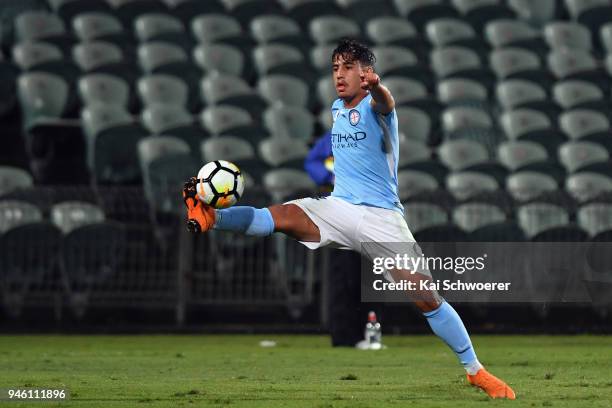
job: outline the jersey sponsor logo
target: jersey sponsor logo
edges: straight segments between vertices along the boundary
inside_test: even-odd
[[[349,133],[332,133],[331,135],[333,148],[348,148],[352,147],[355,148],[358,146],[358,142],[362,140],[367,138],[367,133],[359,131],[361,132]]]
[[[359,123],[360,119],[360,114],[358,110],[354,109],[351,109],[349,113],[349,121],[351,125],[355,126]]]

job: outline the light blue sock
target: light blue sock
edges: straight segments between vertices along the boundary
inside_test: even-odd
[[[225,209],[216,210],[216,221],[213,229],[219,230],[239,232],[247,235],[260,236],[266,236],[274,233],[274,221],[268,208],[257,209],[253,207],[243,206],[238,206]]]
[[[423,313],[434,333],[444,341],[453,351],[457,356],[463,366],[470,375],[474,375],[482,366],[477,358],[467,331],[460,317],[451,305],[446,302],[443,302],[438,308],[432,311]]]

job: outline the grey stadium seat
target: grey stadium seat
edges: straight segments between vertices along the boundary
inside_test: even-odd
[[[498,78],[502,79],[511,78],[521,78],[528,79],[527,75],[542,68],[540,59],[535,53],[528,50],[516,47],[507,47],[492,51],[490,55],[489,61],[491,68]]]
[[[440,18],[428,22],[425,29],[427,37],[432,44],[436,47],[441,47],[455,44],[460,41],[464,40],[473,39],[476,37],[476,32],[469,24],[459,19],[447,18]]]
[[[289,45],[281,44],[271,44],[269,45],[261,45],[254,48],[253,53],[253,59],[257,72],[261,75],[265,75],[271,73],[283,73],[278,70],[284,67],[286,72],[290,74],[294,72],[298,71],[298,67],[303,65],[304,61],[304,57],[298,48]]]
[[[389,45],[409,39],[414,37],[418,34],[414,26],[410,22],[398,17],[390,17],[377,17],[369,20],[366,25],[366,31],[367,35],[372,41],[378,45]]]
[[[268,171],[263,178],[263,182],[264,186],[275,202],[282,202],[294,197],[297,194],[303,196],[304,193],[312,192],[315,188],[314,182],[310,178],[306,172],[300,170],[287,168],[279,168]]]
[[[459,13],[453,6],[442,0],[421,0],[417,1],[411,0],[393,0],[395,7],[402,17],[406,17],[416,25],[419,31],[423,31],[424,27],[428,21],[438,18],[449,17],[457,17]]]
[[[31,72],[19,76],[17,83],[18,98],[24,115],[24,124],[26,128],[31,128],[50,119],[59,118],[67,111],[70,100],[70,92],[68,84],[60,77],[52,74],[41,72]]]
[[[424,172],[415,170],[400,170],[398,173],[398,192],[400,200],[404,201],[423,192],[434,191],[438,189],[439,185],[436,178]]]
[[[568,135],[569,139],[575,140],[579,139],[584,140],[591,140],[589,137],[600,135],[607,139],[612,139],[612,132],[609,119],[603,113],[585,109],[573,109],[575,110],[565,111],[559,118],[559,126],[563,132]]]
[[[208,73],[215,71],[230,75],[239,76],[243,75],[245,68],[245,59],[240,49],[234,46],[226,44],[200,44],[193,49],[193,58],[198,66]]]
[[[138,81],[137,86],[138,95],[141,101],[144,106],[148,106],[158,104],[172,104],[184,107],[188,106],[189,97],[187,85],[181,79],[171,75],[161,74],[152,74],[141,77]]]
[[[383,75],[393,75],[401,72],[401,69],[407,67],[412,67],[418,64],[418,58],[407,48],[394,45],[388,46],[378,46],[373,49],[373,51],[376,57],[376,68],[377,72]]]
[[[193,35],[199,43],[232,42],[242,37],[242,30],[239,22],[235,19],[228,15],[220,14],[206,14],[194,17],[191,21],[191,30]]]
[[[519,207],[517,211],[517,219],[519,224],[529,238],[532,238],[538,234],[546,230],[557,227],[566,226],[569,222],[569,215],[565,209],[556,205],[545,203],[530,203]]]
[[[293,20],[285,16],[269,14],[257,16],[252,19],[249,26],[251,34],[258,43],[263,43],[284,42],[283,40],[299,37],[301,34],[300,26]]]
[[[336,44],[321,44],[312,47],[310,51],[310,61],[313,67],[322,73],[327,73],[331,72],[332,62],[331,58],[333,51],[336,47]]]
[[[230,161],[239,161],[245,159],[250,159],[255,157],[255,152],[254,147],[250,143],[243,139],[231,136],[223,136],[216,138],[211,138],[201,143],[201,153],[205,162],[216,160],[220,158]]]
[[[438,147],[438,153],[441,162],[451,169],[456,171],[464,169],[470,166],[486,162],[489,160],[489,155],[487,149],[482,145],[475,141],[459,139],[446,141]]]
[[[130,101],[130,92],[129,85],[123,79],[110,75],[102,73],[89,74],[80,78],[78,84],[78,89],[81,100],[85,105],[89,105],[97,103],[114,104],[127,108]]]
[[[545,40],[552,49],[563,48],[576,49],[588,51],[592,50],[591,35],[589,30],[582,25],[575,22],[559,21],[549,22],[545,27],[543,31]]]
[[[36,69],[45,70],[44,63],[61,61],[63,57],[61,49],[52,44],[41,42],[23,42],[14,46],[12,50],[12,59],[21,70],[29,70]]]
[[[422,141],[408,139],[399,142],[399,156],[398,167],[401,169],[413,163],[426,162],[431,160],[431,151]]]
[[[544,114],[535,110],[523,108],[505,111],[500,117],[500,124],[506,136],[510,139],[514,140],[519,139],[530,133],[544,131],[552,129],[552,124],[549,118]]]
[[[209,107],[202,111],[200,117],[200,121],[203,127],[209,131],[212,135],[231,134],[233,129],[239,128],[245,126],[249,126],[253,125],[253,119],[247,110],[238,107],[229,105],[218,105]]]
[[[488,129],[492,128],[493,124],[492,120],[488,114],[484,111],[479,109],[468,107],[456,107],[452,108],[449,108],[444,111],[441,119],[443,130],[449,134],[465,129],[470,129],[474,128],[483,129]]]
[[[139,140],[138,145],[138,155],[144,182],[145,193],[153,209],[158,212],[174,212],[183,210],[183,204],[181,198],[175,193],[180,190],[185,180],[194,175],[198,167],[198,161],[193,158],[190,147],[183,141],[174,137],[162,136],[150,136]]]
[[[586,104],[590,102],[596,102],[604,100],[604,95],[601,89],[595,85],[589,82],[581,80],[565,80],[555,84],[552,94],[556,103],[565,109],[570,109],[582,104]]]
[[[320,44],[325,44],[334,43],[344,37],[359,37],[361,34],[359,25],[352,20],[346,17],[338,15],[339,16],[326,15],[328,16],[319,16],[310,21],[309,26],[309,33],[314,42]]]
[[[461,200],[467,199],[483,192],[489,192],[497,190],[499,186],[495,178],[487,174],[470,171],[451,172],[447,177],[446,182],[446,187],[449,191],[456,199]]]
[[[259,155],[268,165],[275,167],[290,165],[302,169],[303,167],[303,161],[308,153],[308,149],[305,143],[301,141],[288,138],[277,138],[271,137],[260,142],[258,148]]]
[[[496,92],[497,98],[504,110],[508,110],[520,107],[526,103],[544,101],[547,99],[546,91],[536,84],[530,81],[514,79],[499,82],[496,88]]]
[[[101,0],[47,0],[54,14],[56,14],[61,17],[63,21],[70,22],[76,17],[87,12],[110,12],[111,8],[108,2]]]
[[[97,41],[93,42],[80,43],[73,48],[73,59],[83,71],[92,71],[97,70],[109,65],[122,63],[124,60],[123,51],[117,46],[108,42]]]
[[[480,83],[474,80],[458,78],[450,78],[438,82],[437,87],[437,95],[439,100],[443,103],[449,105],[469,105],[473,103],[485,103],[487,99],[487,89]]]
[[[201,82],[201,95],[208,105],[228,104],[239,106],[249,111],[252,115],[255,113],[260,114],[265,108],[265,103],[247,83],[242,78],[235,76],[213,72],[205,77]]]
[[[500,0],[451,0],[451,2],[460,12],[465,20],[466,20],[480,32],[489,21],[515,17],[515,13]]]
[[[155,104],[148,107],[142,111],[141,116],[143,126],[153,134],[162,135],[170,135],[178,138],[187,143],[190,147],[192,151],[197,151],[201,140],[207,135],[195,125],[193,116],[183,107],[179,105],[165,104]]]
[[[50,218],[53,224],[55,224],[64,234],[68,234],[75,229],[85,225],[101,222],[105,221],[105,216],[103,210],[99,207],[91,203],[78,201],[65,201],[52,206]]]
[[[146,131],[138,125],[134,124],[134,120],[127,111],[116,105],[109,105],[98,104],[84,108],[81,113],[81,118],[86,139],[87,163],[93,177],[99,183],[112,183],[133,182],[141,176],[137,158],[136,147],[139,140],[146,135]]]
[[[557,10],[557,0],[540,0],[535,2],[530,0],[508,0],[508,4],[517,14],[520,18],[520,20],[524,20],[528,23],[539,27],[552,20]]]
[[[323,106],[323,110],[328,111],[331,107],[332,103],[338,98],[336,90],[333,82],[329,75],[323,75],[317,82],[317,96],[319,103]]]
[[[467,232],[471,232],[479,228],[492,224],[500,223],[506,221],[506,215],[499,207],[490,204],[473,202],[460,205],[454,208],[452,214],[452,218],[454,223]]]
[[[603,47],[607,54],[611,54],[612,52],[612,22],[606,24],[601,27],[600,34],[600,42],[602,43]]]
[[[506,183],[506,189],[516,201],[528,201],[548,192],[552,192],[558,189],[558,185],[554,178],[546,174],[530,171],[519,171],[508,176]]]
[[[66,29],[62,20],[54,14],[43,11],[23,11],[14,20],[15,37],[18,42],[29,41],[43,40],[52,42],[54,38],[66,35]]]
[[[547,57],[547,63],[550,70],[554,73],[556,77],[561,79],[571,77],[576,74],[582,73],[586,71],[595,71],[598,67],[597,60],[587,51],[575,49],[573,50],[559,49],[550,52]]]
[[[8,166],[0,166],[0,196],[9,193],[14,190],[22,188],[26,188],[33,185],[33,179],[31,175],[26,171],[22,169],[16,167]]]
[[[309,102],[309,92],[308,85],[303,81],[297,78],[288,75],[278,74],[272,74],[260,78],[257,84],[258,93],[270,104],[280,102],[291,106],[306,107]]]
[[[43,218],[40,209],[33,204],[16,200],[0,200],[0,234],[3,234],[13,228],[29,223],[42,221]]]
[[[524,21],[509,19],[502,19],[490,22],[486,26],[484,32],[485,37],[490,44],[495,48],[499,48],[511,46],[518,46],[522,48],[527,48],[525,47],[521,47],[523,44],[527,44],[531,45],[531,43],[538,40],[539,32]]]
[[[403,105],[419,99],[426,98],[429,96],[425,85],[417,81],[400,76],[387,76],[384,81],[385,86],[390,90],[393,95],[396,105]]]
[[[432,128],[431,120],[427,114],[421,110],[409,107],[400,107],[396,107],[396,112],[398,119],[398,125],[399,131],[404,133],[409,140],[414,140],[419,141],[425,144],[430,140],[430,135]]]
[[[138,58],[140,65],[145,72],[152,73],[157,72],[170,64],[181,63],[187,63],[189,60],[187,53],[180,47],[166,42],[157,41],[141,44],[138,48]]]
[[[599,194],[612,192],[612,178],[601,174],[588,172],[579,172],[569,176],[566,180],[565,188],[574,198],[580,202],[584,202],[591,199],[596,198]]]
[[[180,20],[166,13],[147,13],[139,16],[134,22],[134,31],[137,38],[142,42],[160,40],[169,40],[163,35],[182,34],[185,32],[185,28]]]
[[[405,203],[404,208],[405,218],[411,232],[415,233],[429,227],[444,225],[448,223],[448,214],[443,208],[434,204],[417,202]]]
[[[101,12],[88,12],[77,15],[72,21],[73,30],[82,42],[98,40],[106,40],[114,42],[113,40],[127,38],[126,34],[121,23],[117,18],[110,14]]]
[[[606,149],[596,143],[583,141],[566,142],[559,147],[559,160],[569,172],[575,172],[580,170],[587,166],[595,163],[607,161],[609,158],[609,154]]]
[[[431,57],[432,67],[434,71],[438,76],[443,78],[468,70],[481,68],[481,63],[478,55],[474,52],[464,47],[452,46],[447,46],[432,50]]]
[[[588,232],[592,237],[603,232],[612,230],[612,205],[607,203],[590,203],[579,208],[577,212],[577,219],[578,225]]]
[[[548,159],[548,154],[546,149],[537,143],[529,141],[518,141],[514,140],[505,142],[499,145],[497,153],[498,159],[504,166],[513,171],[530,164],[544,161]]]
[[[287,137],[301,140],[308,143],[314,136],[314,129],[315,119],[308,109],[291,106],[276,104],[265,111],[263,115],[263,121],[265,126],[270,132],[272,136],[281,137]]]

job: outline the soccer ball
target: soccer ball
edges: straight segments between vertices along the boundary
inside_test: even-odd
[[[234,164],[230,162],[222,160],[217,160],[206,164],[198,171],[196,189],[199,200],[206,204],[218,209],[227,208],[233,206],[239,200],[243,193],[244,187],[244,181],[243,176],[239,168]]]

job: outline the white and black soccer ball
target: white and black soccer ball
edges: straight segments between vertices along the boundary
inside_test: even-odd
[[[199,199],[206,204],[218,209],[230,207],[237,203],[244,191],[244,178],[239,168],[233,163],[223,160],[217,160],[205,164],[199,171],[197,177],[197,194]]]

